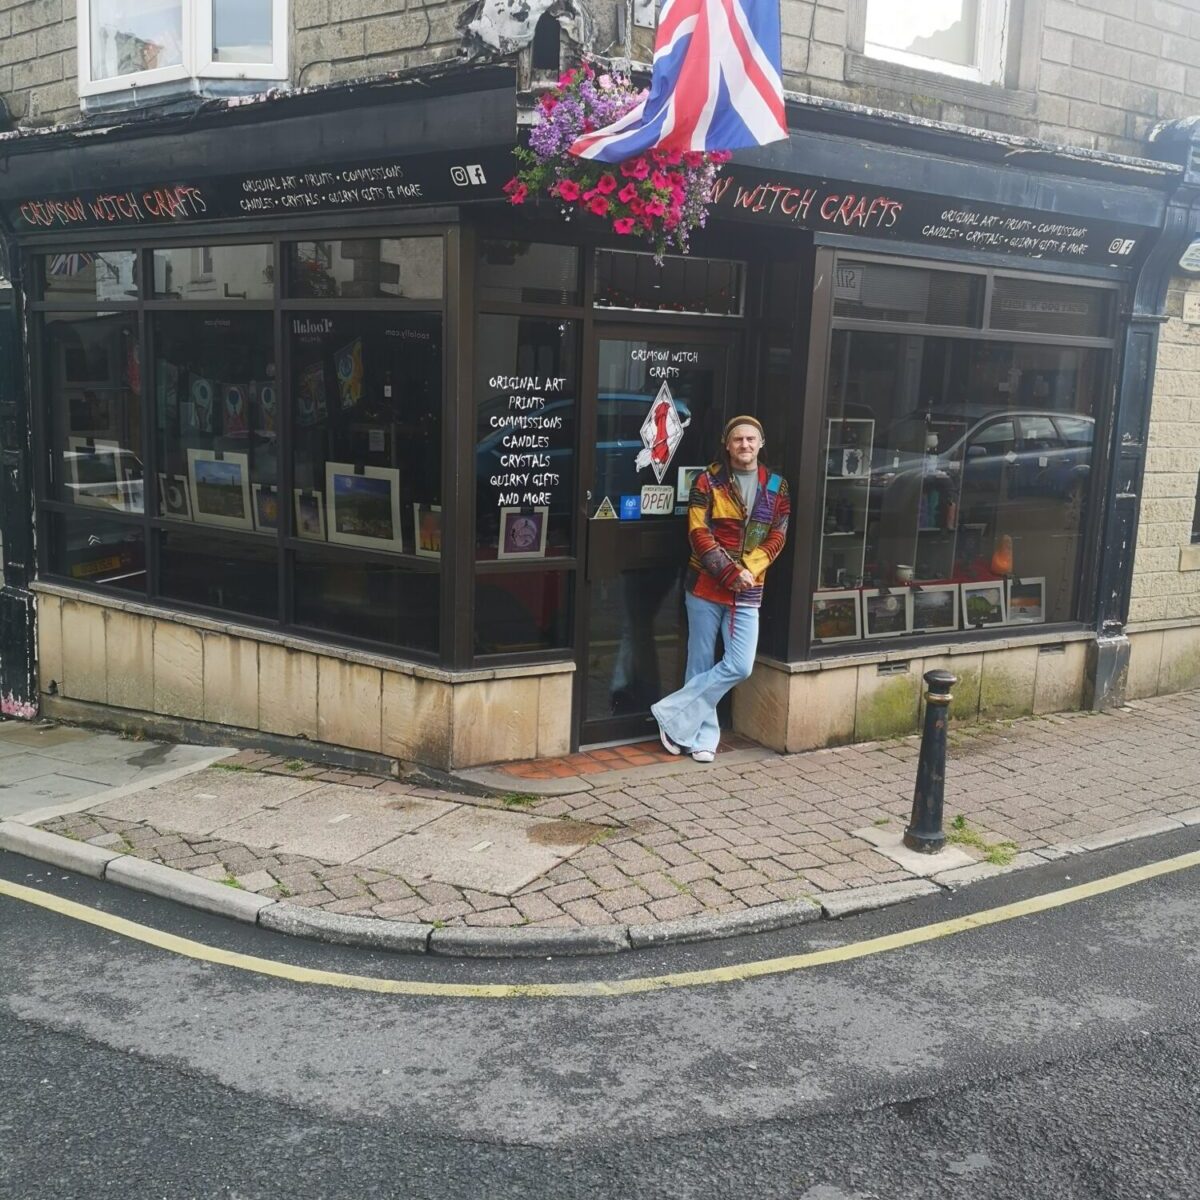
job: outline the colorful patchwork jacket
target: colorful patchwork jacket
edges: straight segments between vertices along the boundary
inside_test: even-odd
[[[759,482],[752,514],[747,515],[740,489],[726,465],[715,462],[697,476],[689,497],[688,527],[691,550],[687,586],[698,597],[721,604],[755,608],[761,605],[765,572],[785,545],[790,508],[786,481],[759,465]],[[730,586],[744,567],[755,575],[755,586],[737,594]]]

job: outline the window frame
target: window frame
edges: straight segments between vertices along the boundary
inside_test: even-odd
[[[805,431],[812,448],[801,464],[800,477],[812,479],[793,496],[793,527],[799,531],[806,523],[816,530],[821,508],[817,479],[824,450],[827,391],[834,336],[838,329],[1032,345],[1055,345],[1107,354],[1095,422],[1093,452],[1101,455],[1089,477],[1089,514],[1084,531],[1084,551],[1080,566],[1081,588],[1075,600],[1075,618],[1038,625],[1038,631],[1049,635],[1085,629],[1098,592],[1096,558],[1102,513],[1098,499],[1112,466],[1106,450],[1115,414],[1115,384],[1120,333],[1119,302],[1127,285],[1107,275],[1022,269],[1020,265],[990,265],[948,261],[864,247],[830,243],[819,245],[815,275],[827,281],[817,292],[808,345],[807,392],[823,398],[811,406],[812,417]],[[834,316],[833,280],[838,264],[846,261],[895,265],[933,271],[966,272],[983,276],[987,280],[982,321],[978,327],[954,327],[869,321]],[[994,279],[1010,276],[1030,281],[1090,287],[1112,292],[1119,298],[1110,315],[1110,332],[1103,338],[1040,335],[993,329],[990,323]],[[880,645],[862,638],[842,643],[821,643],[811,637],[811,598],[819,589],[820,532],[804,550],[804,537],[798,532],[788,603],[788,628],[784,662],[817,662],[846,656],[878,653]],[[1013,637],[1013,625],[991,629],[928,633],[912,632],[887,640],[888,658],[921,653],[926,647]]]
[[[283,80],[288,79],[289,0],[271,0],[272,58],[271,63],[229,63],[212,61],[213,0],[180,0],[182,12],[182,62],[177,65],[97,79],[93,77],[91,0],[76,0],[78,92],[81,99],[190,80],[216,79]]]
[[[151,379],[155,314],[173,313],[265,312],[271,314],[276,369],[281,395],[288,394],[291,364],[287,349],[287,323],[291,315],[320,308],[427,313],[437,316],[443,332],[441,383],[444,409],[452,366],[446,340],[455,281],[451,248],[455,226],[423,220],[405,224],[358,225],[354,223],[271,232],[216,230],[174,231],[170,237],[96,238],[68,243],[42,243],[30,248],[31,261],[48,258],[63,249],[101,252],[127,250],[139,255],[139,294],[122,303],[75,297],[48,299],[43,291],[40,265],[31,271],[33,285],[26,300],[34,335],[29,362],[31,394],[46,396],[45,315],[93,316],[98,312],[128,312],[138,332],[144,381]],[[156,484],[148,484],[143,512],[106,511],[101,516],[143,531],[145,585],[131,591],[66,575],[53,566],[53,541],[47,534],[56,515],[78,513],[78,506],[54,496],[51,486],[54,441],[48,405],[38,404],[35,425],[35,492],[38,515],[38,576],[50,582],[147,603],[164,610],[199,615],[402,660],[452,667],[453,647],[447,639],[446,610],[450,575],[443,560],[421,557],[407,547],[401,554],[297,538],[292,527],[291,505],[286,505],[275,534],[278,603],[275,617],[228,611],[162,594],[160,535],[196,527],[160,513]],[[295,619],[293,553],[321,546],[350,561],[396,564],[417,575],[439,574],[438,646],[431,650],[304,624]],[[286,248],[297,241],[428,236],[442,241],[441,300],[287,298]],[[166,249],[219,247],[269,244],[275,273],[271,300],[154,300],[152,254]],[[143,479],[157,481],[159,454],[153,400],[141,406]],[[279,492],[290,495],[293,468],[291,415],[281,410]],[[221,528],[220,537],[245,545],[263,545],[257,531]],[[449,428],[445,423],[437,452],[444,465]]]
[[[967,66],[869,42],[866,37],[868,11],[871,3],[889,2],[889,0],[862,0],[863,53],[866,57],[985,85],[1000,84],[1004,79],[1012,11],[1012,0],[977,0],[979,14],[977,24],[975,54],[976,66]]]

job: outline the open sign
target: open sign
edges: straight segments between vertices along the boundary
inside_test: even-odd
[[[644,485],[641,491],[641,516],[662,515],[673,515],[675,500],[675,487],[668,485]]]

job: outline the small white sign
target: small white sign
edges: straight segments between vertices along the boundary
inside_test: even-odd
[[[861,301],[861,296],[864,270],[863,266],[840,263],[836,268],[835,275],[834,298],[840,300]]]
[[[1200,292],[1192,292],[1184,295],[1182,318],[1185,323],[1192,324],[1200,324]]]
[[[644,485],[641,490],[641,513],[643,517],[654,515],[673,515],[675,500],[675,488],[670,485]]]
[[[1200,237],[1191,242],[1179,260],[1179,266],[1182,270],[1194,273],[1200,273]]]

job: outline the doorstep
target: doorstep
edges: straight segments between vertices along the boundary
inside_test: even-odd
[[[739,735],[730,733],[723,736],[715,763],[696,763],[686,754],[670,755],[657,739],[585,748],[568,756],[525,760],[453,771],[452,776],[466,783],[510,793],[518,791],[539,796],[561,796],[619,785],[632,781],[672,775],[703,774],[717,767],[731,767],[777,757],[777,753]]]

